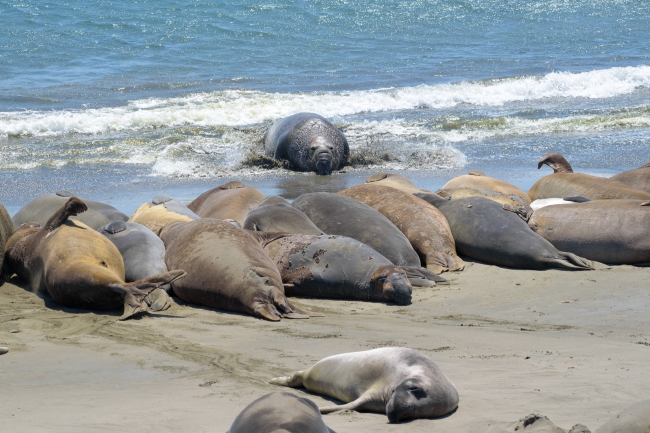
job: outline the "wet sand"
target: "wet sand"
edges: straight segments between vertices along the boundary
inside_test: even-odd
[[[534,411],[548,416],[557,426],[567,429],[579,422],[594,430],[625,406],[648,397],[650,383],[646,361],[650,355],[650,269],[621,266],[595,271],[519,271],[469,262],[465,271],[447,275],[453,284],[414,290],[412,306],[313,299],[294,299],[298,305],[324,313],[326,317],[270,323],[248,316],[186,305],[179,300],[170,310],[118,323],[118,313],[107,314],[61,308],[45,295],[38,296],[22,288],[15,278],[0,288],[0,345],[9,347],[9,353],[0,357],[0,415],[4,431],[56,432],[130,431],[159,432],[224,432],[244,406],[266,393],[288,389],[267,384],[270,378],[306,368],[327,355],[386,346],[414,347],[431,357],[459,389],[460,404],[456,412],[442,419],[389,424],[385,415],[350,412],[325,415],[326,424],[338,432],[480,432],[497,423],[510,423]],[[324,405],[329,401],[301,390],[290,391]]]

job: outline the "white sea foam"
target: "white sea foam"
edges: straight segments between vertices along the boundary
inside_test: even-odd
[[[631,93],[636,89],[650,87],[650,65],[636,67],[614,68],[579,73],[557,72],[542,76],[510,78],[484,81],[343,92],[271,93],[257,91],[235,90],[195,94],[179,98],[138,100],[121,107],[60,111],[0,112],[0,138],[12,136],[58,136],[70,134],[96,134],[145,130],[186,125],[202,127],[253,125],[274,120],[301,111],[316,112],[328,118],[339,118],[360,113],[396,111],[423,108],[449,108],[464,104],[479,106],[500,106],[517,101],[533,101],[548,98],[608,98]]]

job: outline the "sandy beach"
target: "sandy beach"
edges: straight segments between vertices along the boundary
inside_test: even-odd
[[[490,425],[513,422],[532,412],[542,413],[565,430],[580,422],[593,431],[628,404],[647,398],[650,385],[647,364],[650,347],[650,295],[648,288],[650,269],[622,266],[593,271],[525,271],[500,268],[469,261],[465,271],[447,275],[452,285],[414,289],[413,304],[407,307],[377,303],[292,298],[298,305],[323,313],[325,317],[271,323],[244,315],[185,305],[179,300],[165,313],[145,314],[133,320],[118,322],[118,315],[61,308],[46,295],[39,296],[26,290],[15,277],[0,288],[0,345],[9,347],[9,353],[0,357],[0,416],[7,431],[54,432],[130,431],[157,432],[226,432],[235,417],[248,403],[269,392],[287,390],[267,383],[270,378],[303,369],[329,355],[386,346],[404,346],[418,349],[432,358],[459,389],[460,405],[454,413],[442,419],[389,424],[386,415],[346,412],[324,416],[326,423],[337,432],[426,432],[437,431],[482,432]],[[299,389],[290,392],[311,398],[321,407],[328,401]]]

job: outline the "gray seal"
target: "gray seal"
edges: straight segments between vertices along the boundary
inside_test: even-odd
[[[243,228],[249,230],[264,232],[293,233],[319,235],[323,233],[304,213],[295,208],[284,198],[276,196],[266,198],[257,208],[248,212],[244,221]]]
[[[287,392],[275,392],[261,397],[248,405],[236,418],[227,433],[256,433],[260,432],[271,433],[335,433],[324,422],[317,406],[312,400],[299,397]]]
[[[650,162],[638,168],[620,173],[609,178],[612,180],[615,180],[633,188],[645,191],[650,193]]]
[[[346,404],[321,408],[321,413],[325,414],[340,410],[366,411],[386,414],[390,422],[439,417],[448,414],[458,406],[459,399],[457,390],[453,384],[430,358],[414,349],[398,347],[388,347],[359,352],[347,353],[327,357],[306,370],[297,372],[290,376],[275,378],[270,383],[297,388],[303,387],[310,391],[338,399]]]
[[[631,405],[627,407],[617,414],[610,418],[607,422],[597,429],[595,433],[647,433],[650,429],[650,398]]]
[[[341,131],[320,115],[313,113],[298,113],[276,121],[266,132],[263,139],[266,155],[277,160],[288,161],[292,169],[299,171],[313,171],[320,175],[330,175],[333,170],[337,170],[346,165],[349,157],[349,148],[347,140]]]

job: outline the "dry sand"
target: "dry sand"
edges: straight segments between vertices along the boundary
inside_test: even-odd
[[[546,415],[557,425],[566,429],[579,422],[594,430],[627,405],[649,397],[650,387],[650,269],[621,266],[599,271],[519,271],[469,262],[465,271],[448,275],[452,285],[414,290],[413,304],[407,307],[374,303],[300,299],[295,303],[325,313],[326,317],[273,323],[242,315],[178,304],[162,314],[146,314],[134,320],[117,322],[118,315],[60,308],[48,296],[38,296],[20,287],[15,278],[0,288],[0,346],[7,346],[10,353],[0,356],[0,430],[8,432],[225,432],[240,410],[262,394],[289,389],[267,384],[268,379],[304,368],[329,355],[386,346],[404,346],[418,349],[432,358],[455,384],[461,397],[458,410],[446,418],[390,425],[385,415],[347,412],[324,416],[326,423],[337,432],[482,432],[490,425],[513,422],[533,411]],[[300,390],[290,390],[323,406],[327,400]]]

